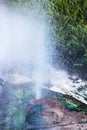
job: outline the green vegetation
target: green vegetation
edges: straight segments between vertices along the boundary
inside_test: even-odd
[[[73,111],[84,111],[87,115],[87,108],[86,104],[83,103],[77,100],[70,96],[64,95],[63,97],[59,99],[61,103],[62,102],[68,110]]]
[[[57,39],[55,41],[56,50],[60,51],[62,57],[65,65],[71,68],[71,69],[75,69],[83,73],[84,78],[87,78],[87,68],[86,70],[87,62],[87,1],[85,0],[53,0],[49,0],[51,3],[51,9],[50,9],[52,13],[52,26],[54,31],[52,33],[53,39]],[[55,35],[54,33],[55,31]],[[60,35],[60,39],[59,37]]]

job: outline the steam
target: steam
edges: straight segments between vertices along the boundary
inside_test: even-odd
[[[21,66],[27,67],[27,71],[32,71],[32,76],[36,84],[37,98],[39,98],[41,94],[40,93],[41,86],[46,78],[42,78],[45,77],[46,77],[47,71],[47,60],[46,58],[47,56],[45,44],[45,24],[40,21],[35,19],[33,14],[32,18],[31,15],[27,17],[19,14],[14,13],[10,13],[8,9],[6,8],[0,8],[0,66]]]
[[[35,84],[36,88],[36,98],[40,98],[41,96],[41,91],[43,84],[49,81],[56,87],[52,88],[54,91],[60,87],[68,88],[72,86],[72,83],[68,77],[70,76],[64,71],[59,68],[59,70],[56,70],[48,64],[47,60],[48,54],[46,43],[47,38],[46,29],[47,27],[43,20],[36,19],[36,16],[34,16],[35,12],[34,12],[27,16],[19,14],[20,13],[11,12],[5,7],[1,7],[0,10],[0,69],[5,67],[6,68],[11,68],[18,67],[24,74],[24,76],[26,72],[31,75],[32,79],[32,80]],[[20,68],[23,68],[22,71]]]
[[[35,42],[37,42],[37,35],[41,35],[39,34],[39,30],[41,30],[41,27],[39,23],[35,24],[33,20],[31,18],[27,18],[20,15],[15,14],[11,14],[10,12],[5,9],[0,10],[0,19],[1,17],[0,22],[0,62],[1,64],[6,63],[11,63],[9,62],[14,63],[19,62],[19,63],[21,62],[22,63],[30,61],[33,57],[34,59],[35,53],[35,48],[34,50],[35,46]],[[40,37],[41,39],[41,36]]]

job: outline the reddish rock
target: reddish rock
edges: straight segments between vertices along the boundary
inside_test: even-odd
[[[83,112],[70,111],[66,110],[66,109],[63,104],[55,100],[45,99],[42,99],[38,100],[34,100],[30,101],[32,102],[32,105],[27,108],[27,111],[26,116],[28,112],[29,113],[30,110],[31,112],[32,108],[33,108],[37,105],[42,105],[43,109],[44,107],[43,111],[42,111],[39,113],[41,117],[42,117],[45,122],[45,124],[40,124],[42,125],[37,124],[35,127],[35,124],[33,124],[36,129],[41,130],[41,128],[45,128],[43,129],[47,130],[45,129],[50,130],[86,130],[87,128],[87,115]],[[34,113],[35,115],[35,110]],[[34,116],[33,114],[32,116]],[[37,111],[36,112],[37,114]]]

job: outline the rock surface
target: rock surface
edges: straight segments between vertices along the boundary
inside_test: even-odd
[[[68,111],[64,106],[64,105],[59,102],[55,100],[53,101],[54,100],[45,99],[41,99],[39,100],[34,100],[32,101],[32,105],[27,108],[26,122],[29,123],[29,124],[26,129],[29,130],[32,128],[36,130],[36,129],[41,130],[69,130],[86,130],[87,126],[87,116],[84,112]],[[39,111],[38,115],[36,119],[34,118],[35,114]],[[40,120],[37,123],[36,120],[38,120],[39,117]],[[37,107],[38,105],[38,109],[35,109],[35,107]],[[42,110],[40,110],[40,108],[42,105]],[[32,119],[32,121],[29,121],[29,119]],[[41,124],[41,120],[43,121]]]
[[[32,77],[24,76],[25,75],[19,73],[15,73],[12,71],[8,73],[8,72],[3,74],[3,79],[7,79],[5,80],[9,82],[4,82],[4,80],[0,79],[0,130],[16,130],[33,130],[82,130],[87,130],[87,116],[84,111],[71,111],[67,109],[66,108],[60,101],[56,100],[58,96],[62,98],[62,95],[68,95],[72,97],[78,101],[84,103],[87,107],[87,102],[84,97],[87,97],[86,84],[87,83],[83,84],[83,81],[81,81],[75,77],[71,77],[73,78],[71,79],[74,83],[72,84],[68,78],[67,80],[66,74],[62,73],[64,74],[64,79],[66,76],[66,81],[65,78],[62,82],[61,75],[63,75],[59,72],[57,73],[53,73],[54,69],[52,72],[52,76],[50,82],[44,84],[45,90],[46,88],[45,92],[41,91],[44,93],[45,99],[37,100],[30,100],[36,95],[32,94],[35,92],[34,87],[35,87],[31,78]],[[66,86],[70,84],[75,85],[72,88],[69,86]],[[36,110],[38,110],[39,109],[38,113]],[[75,93],[73,92],[77,92],[77,94]],[[31,101],[31,105],[29,102]],[[39,117],[38,119],[37,121],[37,117]],[[76,106],[76,104],[73,105]],[[36,119],[34,117],[35,115]],[[53,76],[55,75],[56,77]],[[76,91],[71,91],[74,90]],[[39,125],[38,123],[39,120]]]

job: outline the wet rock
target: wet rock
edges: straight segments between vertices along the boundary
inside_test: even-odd
[[[34,129],[35,130],[64,130],[79,130],[81,127],[81,130],[84,130],[84,128],[87,128],[87,116],[84,112],[68,111],[64,106],[64,105],[59,102],[55,100],[43,99],[39,99],[41,100],[34,100],[32,101],[32,105],[30,106],[28,106],[26,114],[26,120],[27,124],[26,129],[29,130],[30,130],[30,127]],[[35,122],[35,117],[36,119],[36,120],[40,119],[39,122]],[[38,105],[38,109],[36,109],[37,107]]]

